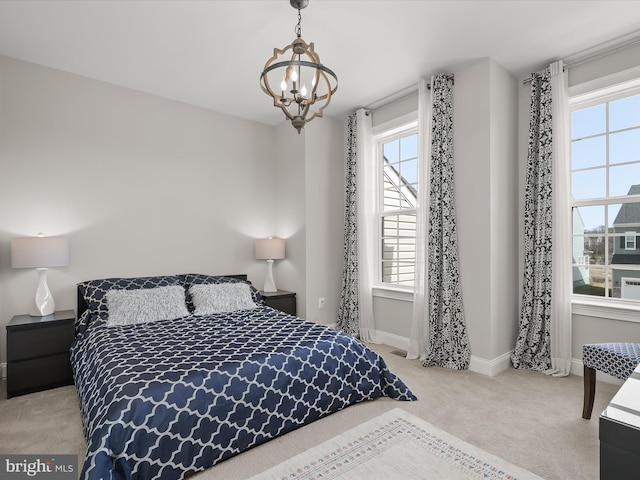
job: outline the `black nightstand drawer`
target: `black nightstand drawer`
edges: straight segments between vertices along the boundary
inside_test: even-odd
[[[73,384],[72,372],[69,353],[68,352],[49,356],[45,358],[41,358],[12,362],[7,365],[7,391],[10,396],[33,392],[61,386],[69,385]]]
[[[276,298],[272,299],[267,299],[266,303],[273,308],[292,315],[296,315],[296,309],[295,298]]]
[[[16,328],[11,331],[11,340],[7,346],[7,357],[14,361],[61,353],[69,353],[69,349],[74,337],[73,320],[69,320],[64,322],[54,322],[50,325],[42,326],[35,328],[28,327],[24,328]]]
[[[297,315],[296,293],[282,290],[278,290],[277,292],[266,292],[260,291],[260,293],[263,297],[267,305],[273,308],[292,315]]]
[[[48,389],[73,384],[73,379],[70,358],[70,348],[75,335],[75,312],[71,310],[53,312],[50,316],[36,317],[28,315],[15,315],[6,326],[7,354],[7,398],[14,396]]]

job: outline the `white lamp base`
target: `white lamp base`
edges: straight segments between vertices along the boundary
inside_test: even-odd
[[[268,258],[267,263],[268,267],[263,289],[264,292],[278,292],[273,278],[273,273],[272,269],[274,260]]]
[[[39,276],[38,285],[35,298],[35,304],[29,316],[40,317],[49,315],[55,312],[55,303],[47,284],[47,276],[48,268],[35,268]]]

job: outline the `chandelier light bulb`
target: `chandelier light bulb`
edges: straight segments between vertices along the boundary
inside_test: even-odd
[[[300,94],[304,97],[307,95],[307,91],[306,86],[307,85],[303,84],[301,90]]]
[[[283,79],[280,86],[281,86],[281,90],[284,92],[287,88],[287,84],[285,80],[286,79]]]
[[[291,75],[291,79],[293,82],[297,82],[298,80],[298,74],[296,70],[294,69],[293,68]]]

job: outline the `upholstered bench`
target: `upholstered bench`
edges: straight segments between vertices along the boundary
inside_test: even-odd
[[[593,407],[595,392],[596,370],[606,373],[621,380],[626,380],[633,372],[640,362],[640,343],[600,343],[598,344],[588,344],[583,346],[584,384],[584,398],[582,418],[586,419],[590,419]]]

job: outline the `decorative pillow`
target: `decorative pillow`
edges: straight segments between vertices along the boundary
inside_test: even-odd
[[[107,326],[136,324],[164,320],[171,320],[189,315],[185,302],[185,289],[181,286],[167,286],[149,289],[119,290],[109,290],[106,295],[108,309]]]
[[[194,305],[190,289],[193,285],[212,284],[225,284],[229,283],[242,284],[249,286],[251,297],[254,303],[263,304],[264,300],[258,291],[248,281],[231,277],[207,275],[205,274],[194,274],[190,273],[181,275],[186,292],[186,299],[187,307],[191,313],[194,311]]]
[[[86,303],[89,310],[105,314],[108,310],[106,295],[109,290],[123,290],[146,289],[174,285],[180,286],[182,283],[181,278],[177,276],[155,276],[153,277],[116,278],[99,279],[83,282],[78,284],[79,291]]]
[[[202,315],[230,312],[241,310],[253,309],[257,307],[252,298],[250,287],[247,283],[231,283],[211,284],[192,285],[189,290],[195,308],[194,315]]]

